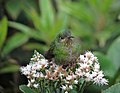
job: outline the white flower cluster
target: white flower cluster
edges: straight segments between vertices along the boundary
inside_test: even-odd
[[[32,59],[31,57],[31,59],[30,63],[26,66],[21,67],[21,71],[28,79],[28,86],[30,87],[39,88],[39,79],[40,81],[42,77],[43,78],[48,80],[59,81],[60,79],[61,83],[61,90],[62,88],[65,92],[66,93],[71,89],[73,89],[73,85],[77,85],[79,81],[80,78],[82,78],[86,81],[84,82],[92,82],[99,85],[107,85],[108,83],[108,81],[104,78],[104,74],[103,73],[100,69],[100,65],[99,65],[97,57],[94,56],[91,52],[87,52],[83,55],[80,55],[79,57],[73,65],[74,66],[63,68],[62,64],[61,66],[54,63],[52,61],[50,62],[43,57],[45,56],[43,56],[36,51],[35,52]]]
[[[39,54],[36,50],[33,56],[33,59],[32,57],[30,62],[27,66],[23,67],[25,66],[21,67],[21,71],[23,75],[24,74],[28,79],[28,87],[33,87],[38,88],[39,87],[39,83],[37,81],[38,78],[43,77],[44,77],[43,72],[42,74],[41,70],[46,68],[48,65],[48,61],[42,56],[44,55]]]
[[[75,72],[76,75],[80,75],[78,76],[81,77],[85,78],[86,82],[90,82],[91,81],[96,84],[101,85],[105,85],[103,84],[107,85],[108,83],[108,82],[104,77],[103,71],[100,70],[100,67],[97,57],[95,57],[92,53],[88,51],[88,53],[87,51],[84,55],[80,55],[80,56],[77,63],[79,65]]]

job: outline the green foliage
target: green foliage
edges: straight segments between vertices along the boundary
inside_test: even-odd
[[[8,2],[7,0],[6,7],[6,8],[8,12],[12,17],[12,18],[16,19],[19,14],[20,14],[22,6],[23,6],[22,1],[22,0],[20,2],[16,2],[16,0],[9,0]]]
[[[107,55],[110,61],[111,60],[113,63],[114,68],[115,66],[115,71],[117,71],[120,67],[120,56],[119,58],[120,52],[119,53],[120,49],[120,37],[118,37],[112,44],[109,49]]]
[[[108,59],[106,55],[100,52],[95,52],[95,54],[98,58],[101,66],[101,69],[104,71],[105,75],[113,78],[116,72],[115,67],[116,66],[114,66],[112,61]]]
[[[0,21],[0,62],[1,67],[0,72],[1,73],[13,72],[18,71],[18,67],[15,65],[9,62],[9,57],[11,57],[11,53],[17,48],[21,46],[23,48],[30,51],[34,49],[38,49],[42,52],[47,50],[51,42],[55,37],[58,32],[64,28],[66,28],[70,27],[72,32],[73,36],[80,38],[80,44],[82,48],[82,50],[80,51],[89,50],[94,50],[96,55],[98,56],[101,66],[102,70],[105,72],[106,76],[112,80],[110,84],[112,84],[117,83],[113,81],[115,81],[120,82],[119,76],[120,66],[119,59],[120,51],[120,47],[119,49],[120,43],[120,24],[119,20],[120,12],[119,14],[120,8],[120,1],[118,0],[74,0],[74,2],[71,0],[55,0],[56,3],[54,5],[52,0],[20,0],[19,2],[16,0],[1,0],[0,2],[0,6],[3,1],[5,6],[3,7],[5,11],[5,17],[3,17]],[[37,41],[39,42],[31,42],[28,40],[33,39]],[[13,29],[12,30],[8,29],[8,26]],[[6,65],[1,65],[1,63],[3,63]],[[15,69],[10,69],[12,68],[17,68]],[[22,59],[21,57],[18,58]],[[0,12],[2,12],[1,9]]]
[[[8,39],[4,48],[3,49],[3,53],[4,55],[9,53],[14,49],[24,44],[24,42],[25,44],[28,39],[28,37],[24,34],[20,33],[16,33],[16,34],[12,36]]]
[[[19,66],[16,64],[14,64],[9,62],[5,62],[1,64],[0,69],[0,74],[11,73],[17,72],[19,70]]]
[[[54,23],[55,19],[54,20],[55,16],[55,12],[53,8],[50,0],[39,0],[39,4],[41,12],[42,16],[41,14],[41,19],[43,26],[47,27],[46,28],[46,31],[49,31],[50,28],[51,30],[51,28]],[[46,7],[45,8],[45,6],[46,6]]]
[[[117,84],[116,84],[101,92],[104,93],[120,93],[120,83],[119,83]]]
[[[6,38],[7,32],[7,24],[8,26],[7,22],[7,18],[5,16],[0,22],[0,52],[1,50],[3,45]]]
[[[16,64],[14,64],[7,60],[3,60],[5,61],[1,62],[1,57],[2,57],[4,53],[3,51],[6,47],[6,50],[8,50],[9,50],[16,48],[10,45],[13,45],[17,42],[11,42],[10,40],[9,45],[4,46],[4,44],[6,44],[5,40],[6,42],[6,38],[8,31],[7,32],[8,28],[8,21],[6,17],[3,17],[1,21],[0,22],[0,74],[5,73],[11,73],[15,72],[19,70],[19,66]],[[6,54],[8,54],[8,52],[6,51]],[[9,47],[10,46],[12,47]]]
[[[13,22],[9,22],[9,26],[12,27],[16,28],[21,31],[21,32],[25,34],[29,37],[32,37],[39,40],[40,38],[42,41],[42,37],[40,37],[40,33],[39,33],[33,29],[29,27],[19,23]]]
[[[21,85],[20,87],[19,85],[19,89],[24,93],[37,93],[32,89],[30,88],[25,85]]]
[[[83,46],[90,49],[90,48],[94,48],[95,49],[99,47],[105,47],[107,43],[106,43],[109,38],[113,37],[112,34],[117,35],[118,33],[118,28],[116,31],[116,29],[118,26],[119,25],[115,23],[115,19],[116,14],[111,15],[114,9],[112,6],[118,1],[116,0],[106,0],[103,5],[103,3],[102,0],[101,1],[99,0],[87,0],[86,2],[81,1],[75,2],[67,2],[69,1],[63,2],[65,3],[59,1],[61,6],[61,10],[68,14],[72,16],[71,19],[70,25],[74,32],[74,34],[78,35],[79,36],[84,40],[83,44],[84,44]],[[87,46],[88,44],[90,45],[89,47]],[[98,44],[95,43],[99,42],[98,43]],[[120,30],[119,33],[120,35]]]
[[[37,11],[34,7],[30,6],[29,7],[29,3],[28,3],[28,7],[24,6],[23,10],[27,16],[28,19],[32,20],[34,27],[34,28],[29,27],[22,24],[13,22],[9,22],[9,26],[21,31],[22,32],[25,34],[27,34],[31,39],[31,37],[33,38],[41,41],[41,40],[45,42],[49,45],[56,35],[57,32],[64,28],[66,28],[67,21],[66,19],[67,15],[64,13],[60,11],[58,11],[58,14],[60,15],[55,14],[55,11],[52,6],[50,0],[39,0],[39,5],[41,13],[41,14],[38,12]],[[47,6],[46,8],[43,6]]]

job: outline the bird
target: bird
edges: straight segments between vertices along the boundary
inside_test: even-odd
[[[59,33],[56,37],[51,44],[49,49],[45,54],[45,58],[49,60],[49,61],[53,61],[54,59],[54,63],[56,63],[58,65],[68,66],[69,65],[75,63],[79,55],[80,51],[80,44],[73,39],[75,38],[71,35],[71,31],[69,29],[65,29],[65,30]]]

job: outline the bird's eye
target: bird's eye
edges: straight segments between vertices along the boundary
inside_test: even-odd
[[[62,37],[60,37],[60,39],[65,39]]]

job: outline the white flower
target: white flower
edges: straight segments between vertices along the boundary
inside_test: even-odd
[[[95,63],[94,66],[94,71],[98,72],[100,68],[100,67],[99,63]]]
[[[59,77],[63,78],[61,77],[64,76],[64,74],[60,72],[59,75]]]
[[[99,71],[97,76],[93,79],[94,83],[100,85],[108,85],[108,79],[107,81],[104,77],[103,79],[104,75],[102,71]]]
[[[84,63],[88,63],[89,60],[86,56],[84,59]]]
[[[31,83],[34,83],[35,81],[35,79],[31,79]]]
[[[108,85],[108,80],[107,80],[104,78],[102,78],[101,83],[100,81],[101,85]]]
[[[37,64],[36,69],[36,70],[40,70],[42,67],[42,65],[41,64]]]
[[[86,63],[81,63],[80,66],[81,69],[84,70],[85,70],[91,66]]]
[[[70,75],[69,74],[66,78],[66,80],[70,80],[74,78]]]
[[[36,74],[35,72],[32,76],[35,78],[39,78],[40,77],[40,73],[38,71]]]
[[[93,82],[93,84],[104,85],[104,84],[107,85],[108,83],[108,79],[107,81],[104,77],[103,71],[100,71],[100,65],[96,56],[93,55],[91,51],[90,53],[89,51],[84,54],[79,56],[78,60],[77,60],[76,64],[72,64],[76,66],[71,67],[63,68],[60,66],[54,63],[54,61],[48,62],[48,60],[43,57],[45,56],[43,56],[37,52],[33,55],[33,57],[28,65],[24,67],[24,66],[20,68],[23,75],[24,74],[29,79],[28,84],[27,86],[30,87],[39,88],[39,80],[40,82],[41,78],[45,78],[51,80],[59,80],[63,83],[60,84],[64,84],[61,87],[62,91],[63,89],[65,93],[66,93],[70,92],[66,90],[73,89],[73,84],[78,84],[79,80],[79,78],[83,78],[86,82]]]
[[[75,74],[80,77],[83,76],[83,73],[79,67],[77,70],[76,68]]]
[[[64,90],[68,89],[66,88],[68,87],[64,85],[63,84],[61,88]]]
[[[98,62],[98,58],[94,56],[94,58],[93,56],[90,60],[94,62]]]
[[[70,83],[71,82],[65,79],[62,80],[67,84],[68,84]],[[61,77],[61,79],[62,79],[62,78]]]
[[[41,74],[40,72],[40,77],[45,77],[42,72]]]
[[[103,71],[99,71],[98,74],[99,77],[104,77]]]
[[[27,67],[22,67],[20,68],[22,73],[25,75],[30,75],[31,73],[30,74],[31,68],[33,66],[29,65],[25,66]]]
[[[98,73],[93,71],[92,72],[91,76],[94,77],[96,77]]]
[[[36,72],[36,70],[31,70],[31,74],[35,74]]]
[[[35,54],[34,59],[34,61],[37,61],[37,56]]]
[[[89,60],[88,59],[88,64],[91,66],[93,63],[93,61]]]
[[[84,61],[84,55],[80,55],[79,59],[80,57],[80,61]]]
[[[33,84],[33,87],[38,88],[39,86],[39,84]]]
[[[85,56],[89,59],[95,56],[92,54],[93,53],[89,51],[85,53]]]
[[[108,80],[107,80],[104,78],[103,78],[98,77],[94,78],[94,84],[103,85],[108,85]]]
[[[65,91],[65,93],[68,93],[68,91]]]
[[[81,72],[81,69],[79,68],[75,70],[78,72]]]
[[[30,87],[31,85],[31,83],[28,79],[28,83],[27,86]]]
[[[39,52],[36,52],[36,55],[39,56],[40,55]]]
[[[70,87],[68,88],[73,89],[73,86],[71,85],[68,86]]]
[[[41,65],[46,65],[47,63],[48,62],[44,59],[39,60],[41,61]]]
[[[93,77],[89,72],[85,74],[86,78],[85,80],[88,81],[86,82],[92,81]]]
[[[35,58],[31,58],[31,61],[35,61]]]
[[[37,62],[38,61],[41,59],[37,58]]]
[[[74,83],[77,84],[78,84],[78,80],[74,80]]]

